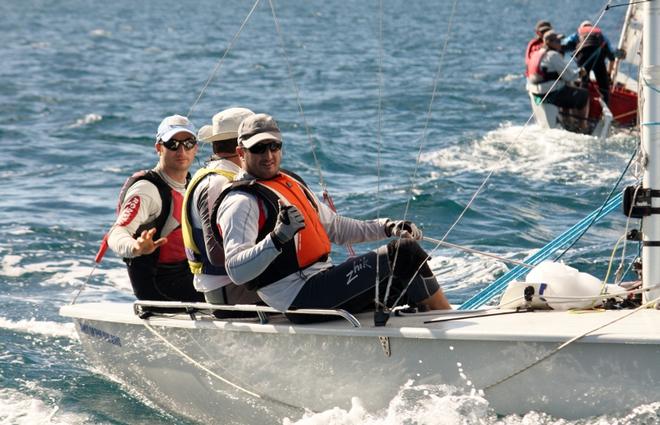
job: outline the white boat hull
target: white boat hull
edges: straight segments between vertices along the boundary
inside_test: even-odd
[[[82,344],[93,364],[102,371],[165,409],[202,422],[245,423],[274,423],[285,417],[299,418],[304,410],[323,411],[337,406],[348,409],[352,397],[357,396],[371,412],[386,407],[402,386],[411,381],[416,385],[447,384],[467,393],[484,388],[531,364],[570,338],[613,319],[623,312],[583,314],[552,312],[525,313],[466,319],[440,323],[422,324],[433,316],[393,317],[386,327],[354,327],[342,320],[312,325],[291,325],[285,320],[264,325],[248,322],[157,317],[143,320],[134,315],[131,304],[83,304],[63,308],[61,314],[75,318]],[[660,333],[656,330],[660,321],[660,311],[649,310],[640,312],[576,342],[526,371],[486,391],[484,396],[498,414],[523,413],[534,410],[569,419],[612,413],[621,413],[635,406],[660,400]],[[390,357],[386,354],[379,337],[389,337]],[[363,326],[371,321],[371,315],[361,316]]]

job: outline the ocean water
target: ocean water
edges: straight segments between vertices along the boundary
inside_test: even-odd
[[[604,1],[467,0],[458,2],[449,32],[453,2],[386,0],[381,10],[379,1],[277,1],[275,22],[267,1],[259,3],[237,39],[233,39],[254,3],[250,1],[98,1],[6,0],[0,3],[3,33],[0,45],[0,138],[4,160],[0,172],[4,184],[0,228],[0,424],[187,424],[97,373],[85,358],[71,322],[57,314],[85,281],[79,301],[127,301],[133,299],[123,263],[110,252],[91,276],[94,255],[103,235],[113,221],[118,188],[131,172],[155,165],[154,134],[160,119],[174,113],[188,114],[199,127],[216,112],[232,105],[272,114],[279,122],[285,137],[284,166],[301,174],[318,191],[321,176],[341,213],[358,218],[406,216],[422,226],[426,235],[441,239],[489,173],[493,173],[484,190],[446,240],[520,260],[601,205],[629,159],[639,134],[621,129],[605,140],[525,125],[531,113],[524,88],[522,53],[538,19],[549,18],[561,32],[570,33],[583,19],[597,20]],[[450,388],[405,387],[384,411],[365,411],[357,393],[350,410],[335,409],[299,418],[281,418],[285,424],[660,424],[660,403],[639,406],[634,410],[572,422],[529,411],[526,415],[496,416],[480,396],[455,394]],[[435,251],[432,266],[452,302],[461,303],[508,269],[503,262],[446,249]],[[563,259],[580,270],[604,277],[612,248],[624,229],[624,218],[616,213],[590,231]],[[615,42],[626,10],[620,6],[605,13],[599,26]],[[209,154],[208,146],[200,151],[198,167]],[[438,89],[431,104],[434,82]],[[220,61],[230,43],[232,50]],[[336,259],[346,255],[338,248]]]

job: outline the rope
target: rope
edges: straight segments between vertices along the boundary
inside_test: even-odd
[[[383,17],[384,15],[383,0],[379,0],[379,44],[378,67],[378,104],[377,113],[378,117],[377,130],[377,155],[376,159],[377,173],[376,210],[376,214],[378,221],[380,218],[380,181],[382,137],[382,108],[383,86],[383,72],[382,68],[383,62]],[[380,298],[380,259],[381,251],[376,249],[376,255],[375,294],[374,302],[377,310],[381,307],[386,307],[385,304],[386,297],[381,303]]]
[[[441,239],[443,242],[471,207],[477,197],[483,190],[487,183],[495,172],[496,167],[493,167],[489,172],[484,180],[477,189],[467,204],[454,222]],[[581,43],[576,49],[569,61],[553,84],[543,97],[540,103],[542,104],[558,83],[569,67],[574,61],[578,51],[584,44],[587,37]],[[504,157],[509,151],[513,145],[521,136],[533,118],[535,113],[532,113],[516,137],[507,145],[505,150],[499,158],[498,163],[502,161]],[[411,278],[408,283],[395,302],[398,302],[406,291],[419,271],[423,266],[432,256],[441,244],[437,244],[428,254],[426,261],[422,262],[415,273]],[[601,11],[592,28],[588,35],[590,35],[593,30],[601,20],[607,10],[606,5]],[[607,5],[613,1],[609,0]]]
[[[640,306],[628,313],[597,327],[572,338],[538,359],[527,366],[513,373],[494,383],[483,388],[484,391],[488,391],[494,387],[501,384],[526,371],[556,354],[573,343],[581,339],[590,334],[606,327],[632,315],[643,309],[649,307],[659,301],[660,301],[660,297],[658,297]]]
[[[186,117],[188,117],[191,115],[194,108],[200,100],[206,89],[215,77],[230,50],[232,49],[234,44],[238,38],[243,29],[251,17],[256,8],[260,2],[260,0],[256,0],[248,14],[243,21],[239,29],[234,36],[225,50],[224,53],[217,63],[214,69],[201,90],[199,94],[193,103],[190,107]]]
[[[523,262],[511,259],[506,258],[493,254],[485,252],[462,246],[443,241],[428,237],[423,237],[423,240],[434,243],[436,243],[452,248],[463,251],[493,258],[501,261],[510,263],[529,268],[533,268],[535,266]]]
[[[637,154],[637,146],[633,151],[633,152],[626,166],[615,183],[601,207],[597,215],[598,215],[609,201],[616,190],[618,186],[627,172],[630,166]],[[595,217],[589,224],[575,240],[558,256],[553,260],[555,262],[561,259],[562,256],[572,248],[591,227],[595,221]]]
[[[269,0],[275,27],[287,67],[288,74],[293,87],[298,108],[305,128],[308,141],[311,147],[315,165],[319,178],[320,185],[324,193],[327,193],[327,189],[324,181],[319,159],[318,158],[316,152],[316,147],[311,134],[310,128],[308,124],[300,98],[299,88],[295,80],[293,70],[286,49],[278,18],[275,11],[275,7],[272,0]]]
[[[434,77],[432,93],[427,110],[426,118],[423,128],[410,187],[409,194],[404,211],[403,218],[405,220],[407,216],[414,191],[414,184],[418,171],[424,144],[428,130],[428,126],[432,113],[432,108],[437,92],[437,88],[441,73],[444,63],[444,59],[451,33],[458,0],[454,0],[447,27],[447,35],[444,41],[442,49],[439,57],[437,70]],[[423,265],[424,261],[417,270],[411,277],[404,290],[399,294],[392,307],[397,305],[403,295]],[[392,272],[388,279],[386,295],[384,300],[387,300],[394,275]],[[400,243],[398,245],[392,263],[392,271],[394,270],[398,257]]]
[[[192,365],[224,383],[250,396],[275,403],[286,407],[298,410],[302,410],[302,408],[267,396],[263,396],[257,393],[251,391],[239,385],[234,383],[214,372],[195,360],[187,354],[170,342],[163,336],[159,333],[149,324],[145,321],[143,324],[150,332],[162,341],[168,347],[187,361]]]
[[[640,1],[635,1],[627,3],[623,3],[619,4],[611,5],[606,6],[606,10],[612,9],[613,8],[631,5],[644,3],[647,2],[654,1],[652,0],[638,0]]]

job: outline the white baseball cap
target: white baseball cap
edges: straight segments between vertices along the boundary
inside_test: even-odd
[[[186,117],[179,115],[173,115],[167,117],[162,120],[158,128],[157,136],[156,137],[157,141],[161,141],[166,142],[170,140],[172,136],[180,132],[185,132],[196,138],[196,130],[193,124]]]

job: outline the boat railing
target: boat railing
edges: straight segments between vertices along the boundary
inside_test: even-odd
[[[218,304],[170,301],[153,301],[142,300],[134,302],[133,307],[135,314],[142,318],[146,318],[152,315],[159,314],[185,313],[195,320],[195,314],[199,312],[213,312],[217,311],[238,312],[255,312],[261,324],[266,324],[270,321],[268,314],[298,314],[314,316],[334,316],[346,320],[354,327],[358,328],[362,325],[357,318],[345,310],[341,309],[292,309],[284,311],[280,311],[268,306],[246,304],[226,305]],[[220,319],[229,321],[237,319],[231,317],[223,318]]]

